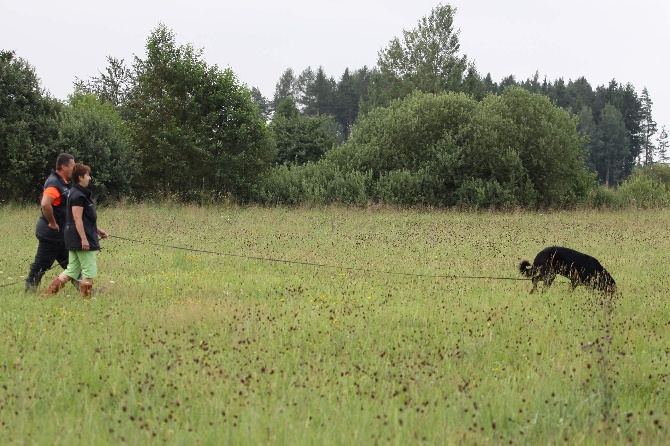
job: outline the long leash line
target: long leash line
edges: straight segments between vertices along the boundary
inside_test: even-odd
[[[151,242],[119,236],[109,235],[109,238],[113,238],[133,243],[148,244],[154,246],[199,253],[211,254],[253,260],[289,264],[301,265],[336,269],[369,273],[373,273],[426,278],[459,279],[464,279],[473,280],[477,279],[490,280],[506,280],[519,281],[530,280],[526,278],[521,278],[490,276],[458,275],[435,275],[416,273],[409,273],[342,266],[328,264],[263,257],[228,253],[182,247],[173,245]],[[0,288],[3,288],[21,283],[21,281],[0,285]],[[45,272],[50,270],[60,264],[56,263],[45,271]]]
[[[410,273],[371,269],[342,266],[320,263],[271,258],[245,255],[206,250],[196,249],[145,241],[112,235],[108,237],[135,243],[139,243],[185,251],[210,254],[261,261],[266,261],[279,263],[311,266],[338,269],[350,271],[395,275],[430,278],[457,279],[474,279],[497,280],[512,280],[517,281],[530,280],[525,278],[486,276],[450,275],[435,275],[416,273]]]
[[[16,281],[18,282],[13,282],[6,284],[0,285],[0,288],[4,288],[7,287],[21,283],[23,283],[23,281]],[[44,273],[56,267],[61,265],[57,262],[50,267],[44,270]]]
[[[18,282],[13,282],[6,284],[0,285],[0,288],[3,288],[7,287],[21,283],[25,282],[23,281],[16,281]],[[45,273],[54,268],[57,266],[63,266],[56,262],[50,267],[44,270],[44,274]],[[79,279],[71,279],[72,281],[81,282],[81,280]]]

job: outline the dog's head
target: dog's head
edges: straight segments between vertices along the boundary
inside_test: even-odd
[[[609,283],[605,285],[604,292],[607,294],[613,294],[617,292],[617,288],[615,283]]]
[[[611,276],[610,274],[605,271],[598,275],[597,281],[597,285],[599,289],[603,292],[607,294],[612,294],[616,293],[617,289],[615,280]]]

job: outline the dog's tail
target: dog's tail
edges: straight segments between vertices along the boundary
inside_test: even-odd
[[[519,270],[521,274],[527,277],[531,277],[534,273],[532,266],[530,262],[526,260],[523,260],[519,265]]]

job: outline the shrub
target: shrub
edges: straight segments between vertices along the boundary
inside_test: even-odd
[[[597,186],[590,190],[585,200],[585,207],[599,209],[608,208],[612,209],[621,207],[621,202],[615,190],[613,189],[602,186]]]
[[[518,203],[513,193],[495,180],[484,180],[480,178],[474,178],[465,181],[456,191],[457,205],[464,207],[477,209],[482,208],[507,208],[512,207]]]
[[[635,170],[628,180],[633,180],[639,178],[646,178],[652,180],[656,183],[664,185],[665,189],[670,191],[670,165],[666,164],[652,164]]]
[[[352,171],[348,172],[341,170],[335,163],[322,161],[317,163],[308,163],[303,165],[283,166],[278,166],[270,170],[268,174],[260,181],[255,190],[255,199],[261,203],[268,205],[294,205],[306,203],[321,204],[337,203],[363,205],[368,202],[368,195],[367,190],[371,180],[371,173]]]
[[[642,176],[638,176],[625,181],[618,189],[617,194],[621,203],[625,206],[630,206],[640,208],[647,208],[664,207],[670,205],[670,194],[664,184]]]
[[[375,201],[388,204],[404,206],[408,206],[426,204],[432,204],[425,193],[426,185],[431,182],[429,176],[422,171],[415,173],[405,170],[396,170],[381,175],[379,179],[372,185],[372,196]]]

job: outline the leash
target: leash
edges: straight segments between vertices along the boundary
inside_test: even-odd
[[[0,288],[3,288],[15,285],[23,282],[21,281],[17,282],[13,282],[6,284],[0,285]]]
[[[17,281],[19,282],[14,282],[6,284],[0,285],[0,288],[4,288],[7,287],[21,283],[24,283],[24,281]],[[50,270],[57,266],[62,266],[57,262],[50,267],[44,270],[44,274],[45,273]]]
[[[456,279],[463,279],[504,280],[522,281],[530,279],[524,278],[503,277],[491,276],[445,275],[436,275],[416,273],[410,273],[364,268],[351,267],[320,263],[264,257],[236,254],[189,248],[134,239],[112,235],[107,237],[135,243],[146,244],[154,246],[186,251],[192,252],[209,254],[260,261],[265,261],[278,263],[291,264],[337,269],[351,271],[394,275],[405,276],[429,278]]]
[[[461,275],[436,275],[428,274],[399,272],[366,268],[351,267],[320,263],[282,259],[229,253],[207,250],[189,248],[178,246],[145,241],[131,238],[113,235],[109,235],[108,238],[112,238],[133,243],[146,244],[154,246],[197,253],[210,254],[251,260],[300,265],[360,272],[403,276],[410,277],[435,278],[457,280],[500,280],[521,281],[530,280],[526,278],[491,276]],[[19,281],[0,285],[0,289],[11,286],[24,282]],[[46,272],[60,264],[56,263],[49,268],[44,271]]]

